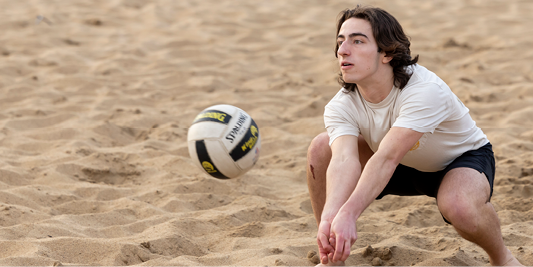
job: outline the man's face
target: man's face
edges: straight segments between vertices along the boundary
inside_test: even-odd
[[[367,20],[356,18],[350,18],[344,22],[341,26],[337,40],[339,47],[337,53],[341,71],[343,78],[346,83],[352,83],[361,84],[371,82],[375,79],[379,78],[377,74],[384,62],[388,63],[388,60],[384,60],[386,54],[378,52],[378,47],[373,35],[371,25]]]

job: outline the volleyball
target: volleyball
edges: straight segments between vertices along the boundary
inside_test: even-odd
[[[248,113],[237,107],[223,104],[209,107],[204,110],[197,115],[188,131],[187,141],[190,156],[198,167],[206,173],[218,179],[224,179],[235,178],[245,173],[253,167],[259,158],[260,148],[260,138],[258,126]]]

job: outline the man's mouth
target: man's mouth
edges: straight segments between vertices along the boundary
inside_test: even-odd
[[[347,62],[342,62],[341,65],[341,70],[345,70],[350,68],[355,65],[352,64]]]

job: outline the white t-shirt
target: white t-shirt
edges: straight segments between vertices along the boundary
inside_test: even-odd
[[[395,86],[384,100],[376,104],[366,101],[357,89],[352,93],[342,88],[325,107],[324,121],[330,138],[330,146],[338,136],[349,135],[357,136],[361,133],[371,149],[376,152],[380,143],[391,127],[405,127],[425,134],[420,139],[403,158],[400,163],[421,171],[432,172],[442,170],[456,158],[467,151],[477,149],[489,142],[486,136],[469,115],[469,110],[437,75],[423,67],[416,64],[409,67],[412,75],[406,86],[401,90]]]

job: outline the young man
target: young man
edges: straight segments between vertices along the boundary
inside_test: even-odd
[[[488,254],[492,265],[521,265],[503,243],[498,217],[490,201],[494,176],[494,158],[491,144],[469,115],[468,110],[439,77],[425,68],[416,64],[418,56],[412,59],[410,55],[410,43],[398,21],[387,12],[378,8],[359,7],[341,12],[337,26],[337,40],[336,53],[341,71],[340,83],[344,86],[326,107],[324,116],[327,132],[316,137],[311,143],[308,153],[308,183],[313,209],[318,225],[317,241],[322,264],[343,264],[350,254],[350,249],[357,238],[356,221],[373,200],[388,194],[405,195],[427,195],[436,198],[438,207],[445,220],[452,225],[462,237],[482,247]]]

